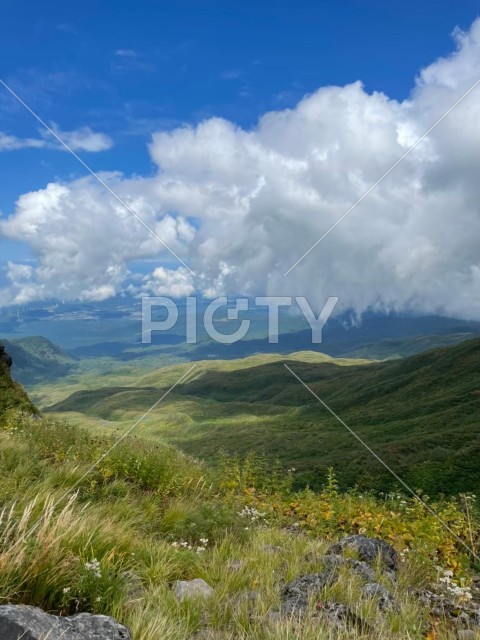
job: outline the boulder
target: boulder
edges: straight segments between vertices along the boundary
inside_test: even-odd
[[[436,593],[427,589],[417,591],[413,590],[412,593],[416,595],[421,603],[429,607],[431,615],[452,623],[458,628],[475,629],[477,634],[480,627],[480,603],[476,602],[468,602],[461,605],[453,599],[447,597],[443,594]]]
[[[320,595],[325,587],[331,585],[335,581],[336,577],[335,572],[325,572],[323,573],[309,574],[293,580],[284,587],[282,594],[282,600],[281,613],[289,615],[296,613],[303,613],[307,608],[310,595]]]
[[[374,582],[375,583],[367,583],[362,589],[363,596],[367,598],[372,598],[377,599],[378,609],[383,612],[391,610],[395,611],[398,610],[398,606],[394,598],[388,589],[382,585]]]
[[[83,613],[68,617],[61,617],[48,614],[39,608],[23,605],[2,605],[0,609],[0,640],[106,640],[132,640],[129,630],[114,619],[108,616]]]
[[[331,554],[320,559],[324,566],[329,571],[337,571],[342,567],[346,567],[361,577],[368,582],[374,582],[376,578],[374,570],[365,562],[355,560],[351,558],[343,558],[341,555]]]
[[[386,569],[396,571],[398,567],[398,554],[392,546],[383,540],[375,538],[370,538],[363,535],[352,535],[342,539],[337,543],[333,544],[327,551],[327,555],[340,555],[346,550],[351,550],[357,553],[360,560],[372,565],[379,555]]]
[[[182,601],[187,600],[185,599],[200,598],[205,599],[211,597],[214,593],[214,589],[206,582],[202,579],[198,578],[188,581],[176,581],[173,586],[173,590],[177,600]]]

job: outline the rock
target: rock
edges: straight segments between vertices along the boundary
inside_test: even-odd
[[[9,371],[13,363],[12,358],[6,353],[4,345],[0,343],[0,363],[2,363],[6,366]]]
[[[310,595],[320,594],[325,587],[331,585],[335,581],[336,577],[335,572],[325,572],[323,573],[309,574],[294,580],[285,586],[282,593],[282,600],[281,613],[289,615],[296,613],[301,613],[307,608]]]
[[[273,622],[284,620],[286,616],[295,617],[300,621],[307,612],[309,600],[317,595],[321,595],[324,588],[333,584],[338,578],[337,569],[339,565],[333,564],[327,572],[306,575],[296,579],[285,586],[282,593],[282,603],[279,611],[270,611],[269,620]],[[331,601],[320,601],[316,602],[316,607],[309,621],[316,621],[320,623],[325,623],[338,629],[350,629],[354,628],[362,633],[371,630],[368,625],[345,605]]]
[[[61,640],[119,640],[132,640],[129,630],[112,618],[107,616],[83,613],[68,617],[61,617],[48,614],[40,609],[35,607],[22,605],[2,605],[0,609],[0,640]]]
[[[391,570],[396,571],[398,567],[398,555],[394,548],[386,542],[380,539],[367,537],[363,535],[352,535],[342,539],[327,550],[327,555],[340,555],[346,550],[351,550],[356,552],[360,560],[372,565],[379,555],[384,565]]]
[[[398,610],[398,605],[388,589],[382,585],[374,582],[375,583],[367,583],[362,589],[362,594],[367,598],[376,598],[378,601],[378,609],[383,612],[390,610]]]
[[[331,601],[317,603],[317,610],[320,614],[320,618],[338,630],[354,629],[361,633],[368,633],[372,631],[371,627],[345,605],[343,604]]]
[[[473,602],[462,604],[457,603],[442,594],[438,594],[426,589],[419,591],[412,591],[418,597],[420,602],[430,608],[430,613],[434,616],[448,621],[463,629],[477,629],[477,634],[480,627],[480,607],[478,603]]]
[[[478,636],[473,630],[466,629],[462,630],[459,630],[457,633],[458,640],[474,640],[479,637]]]
[[[326,570],[333,571],[337,571],[342,567],[346,566],[347,567],[359,575],[365,580],[369,582],[375,582],[376,578],[375,572],[373,570],[366,562],[355,560],[351,558],[343,558],[343,556],[331,554],[320,559]]]
[[[206,582],[202,579],[198,578],[190,581],[176,581],[173,586],[173,590],[177,600],[182,601],[193,598],[200,598],[205,599],[211,597],[214,593],[214,589]]]

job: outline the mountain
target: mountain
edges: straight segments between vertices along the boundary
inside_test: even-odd
[[[268,317],[265,309],[253,308],[243,314],[251,323],[247,338],[231,345],[219,344],[210,339],[203,328],[203,315],[208,301],[199,302],[197,314],[198,340],[196,344],[185,344],[185,308],[180,305],[178,323],[168,331],[155,332],[152,344],[142,344],[141,305],[137,298],[100,303],[50,304],[40,309],[32,309],[25,316],[17,317],[18,309],[0,312],[0,331],[5,338],[17,343],[19,335],[40,335],[60,345],[61,349],[93,370],[101,357],[106,365],[133,363],[139,367],[150,366],[150,361],[156,359],[157,367],[166,362],[170,364],[187,360],[222,359],[236,359],[259,353],[288,353],[309,349],[335,356],[349,356],[381,359],[407,356],[435,346],[445,346],[480,335],[480,322],[437,316],[418,317],[402,314],[365,312],[360,319],[349,311],[329,319],[324,329],[322,344],[312,344],[311,331],[305,319],[285,311],[279,313],[279,344],[268,343]],[[225,326],[225,308],[218,319],[221,327]]]
[[[373,359],[381,359],[405,357],[433,348],[453,344],[480,336],[480,321],[467,321],[437,316],[414,317],[393,314],[385,315],[365,312],[360,323],[356,324],[349,314],[331,318],[325,326],[321,344],[311,344],[311,329],[292,329],[281,332],[278,344],[269,344],[265,337],[246,339],[230,345],[219,344],[208,341],[201,342],[188,351],[188,359],[197,360],[208,358],[225,359],[240,358],[257,353],[287,353],[308,349],[314,350],[336,357],[359,357]]]
[[[10,374],[11,356],[5,350],[4,344],[0,343],[0,426],[10,410],[15,410],[24,411],[28,413],[36,413],[36,410],[24,390],[18,383],[14,382]]]
[[[324,480],[327,468],[333,465],[343,486],[358,485],[363,488],[389,489],[396,484],[395,478],[284,368],[284,361],[350,427],[372,447],[389,466],[414,488],[421,488],[431,494],[480,490],[480,469],[477,462],[480,449],[480,342],[478,338],[451,347],[431,350],[405,359],[357,364],[352,360],[339,361],[326,357],[315,361],[316,354],[281,357],[262,356],[261,362],[250,359],[236,361],[199,363],[190,380],[174,389],[139,430],[147,437],[165,439],[192,454],[209,460],[220,448],[244,456],[252,450],[279,459],[285,468],[296,467],[296,486],[319,486]],[[186,369],[184,365],[162,369],[143,376],[128,386],[79,391],[48,409],[53,412],[79,412],[121,424],[150,407]]]
[[[65,352],[49,340],[40,336],[34,336],[2,341],[13,360],[12,373],[13,377],[23,384],[33,384],[39,382],[43,382],[67,375],[71,372],[76,362],[75,358]]]

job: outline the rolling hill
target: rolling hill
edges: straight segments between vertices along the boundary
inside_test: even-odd
[[[351,360],[339,361],[320,354],[296,354],[292,356],[260,356],[236,361],[199,363],[191,378],[174,390],[139,429],[139,433],[151,439],[164,439],[197,456],[209,459],[221,449],[244,456],[252,450],[280,460],[286,468],[296,468],[296,485],[318,487],[323,481],[328,467],[333,465],[343,486],[389,490],[396,481],[362,446],[283,366],[284,361],[306,383],[408,483],[431,494],[480,490],[480,469],[477,464],[480,446],[480,338],[447,348],[431,350],[402,360],[356,364]],[[48,408],[49,412],[87,416],[95,429],[101,428],[100,419],[108,422],[107,429],[123,426],[150,407],[186,369],[186,365],[177,365],[139,376],[134,385],[79,391]]]

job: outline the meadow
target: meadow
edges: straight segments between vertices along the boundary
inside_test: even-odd
[[[124,440],[88,474],[84,474],[114,442],[52,419],[35,419],[12,410],[3,416],[0,437],[0,603],[27,603],[64,615],[85,611],[112,615],[131,628],[134,640],[177,640],[189,638],[272,640],[332,638],[456,638],[451,622],[433,615],[412,593],[440,582],[446,571],[459,586],[459,606],[470,594],[477,568],[461,542],[478,549],[479,522],[474,495],[435,501],[424,498],[458,537],[452,537],[418,499],[412,499],[396,491],[383,496],[361,491],[340,492],[332,469],[320,491],[293,491],[294,469],[287,472],[254,454],[243,460],[221,455],[215,469],[170,447],[133,438]],[[311,602],[311,613],[300,620],[273,617],[272,612],[280,608],[282,587],[296,577],[319,571],[325,551],[330,543],[350,533],[362,533],[389,541],[398,550],[401,560],[397,578],[390,586],[399,608],[380,615],[375,603],[360,598],[361,582],[342,572],[337,583],[324,588],[320,598],[345,604],[368,624],[369,632],[356,629],[335,630],[315,618],[315,601]],[[171,589],[175,581],[202,578],[214,589],[211,599],[178,601]]]

